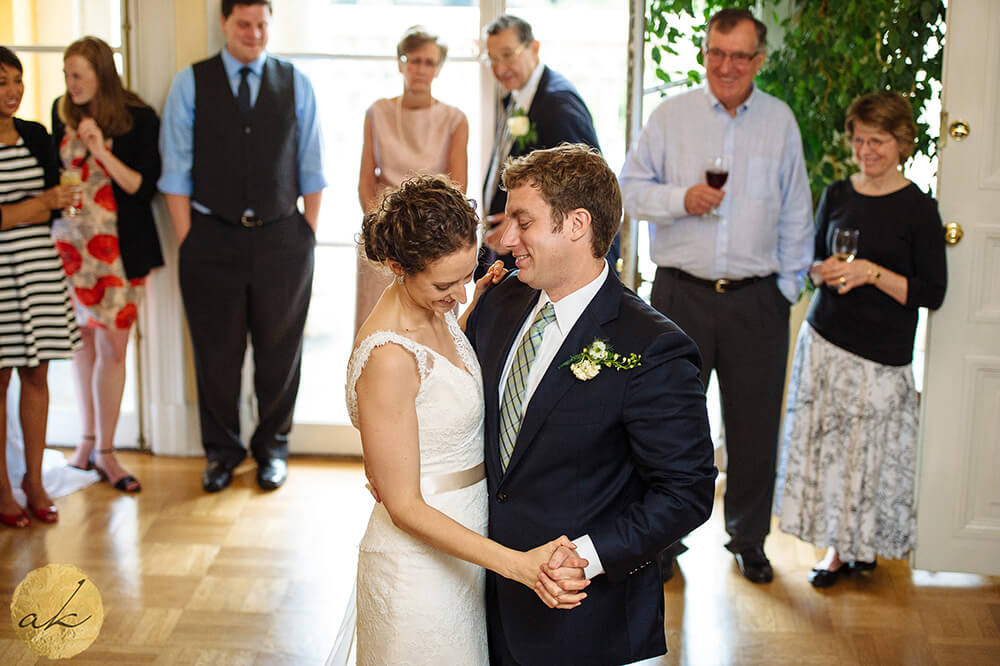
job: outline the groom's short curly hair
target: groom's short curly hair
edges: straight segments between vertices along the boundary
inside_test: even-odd
[[[399,187],[386,190],[374,211],[365,215],[362,225],[362,243],[366,256],[372,261],[380,263],[396,261],[408,276],[422,272],[428,264],[456,251],[476,244],[479,221],[475,211],[475,203],[469,199],[445,176],[414,176],[404,181]]]
[[[534,151],[524,156],[507,159],[502,176],[504,190],[509,190],[526,184],[538,190],[542,198],[550,206],[553,222],[553,232],[560,232],[567,213],[577,209],[585,209],[591,214],[592,251],[595,258],[605,257],[620,226],[622,214],[622,195],[616,176],[596,149],[582,143],[572,144],[564,143],[554,148]]]

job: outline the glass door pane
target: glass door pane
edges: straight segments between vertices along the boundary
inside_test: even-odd
[[[305,334],[302,376],[290,445],[293,453],[361,453],[357,433],[350,425],[343,397],[347,362],[352,346],[356,272],[355,243],[360,230],[362,213],[357,192],[365,110],[378,98],[398,96],[403,90],[395,53],[396,44],[406,29],[419,23],[449,46],[449,55],[432,89],[435,98],[464,110],[470,123],[468,192],[475,198],[481,187],[481,101],[479,91],[481,68],[476,59],[479,24],[479,3],[376,0],[364,3],[306,0],[281,6],[272,24],[269,46],[274,53],[292,60],[310,79],[315,90],[324,137],[328,187],[324,192],[319,225],[313,293]]]

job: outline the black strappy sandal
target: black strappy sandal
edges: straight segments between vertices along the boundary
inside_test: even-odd
[[[93,458],[93,449],[85,467],[81,467],[67,462],[67,466],[83,471],[89,471],[94,469]],[[92,441],[96,442],[96,439],[94,435],[84,435],[80,438],[85,441]]]
[[[141,485],[135,477],[127,473],[112,485],[106,471],[93,462],[93,469],[97,471],[102,480],[107,481],[114,489],[127,493],[137,493],[141,491]],[[107,449],[101,449],[97,451],[103,455],[115,452],[112,447]]]

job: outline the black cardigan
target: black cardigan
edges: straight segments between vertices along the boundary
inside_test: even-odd
[[[117,228],[121,255],[126,275],[130,279],[145,277],[152,268],[162,266],[164,262],[150,202],[157,190],[156,185],[162,167],[158,147],[159,121],[155,112],[147,107],[131,107],[127,109],[133,115],[133,128],[123,136],[113,138],[112,153],[125,164],[141,174],[142,181],[138,190],[133,194],[128,194],[112,180],[112,189],[117,207]],[[53,144],[57,157],[59,148],[65,135],[65,127],[58,115],[58,97],[52,107]]]
[[[823,194],[816,213],[815,260],[824,260],[832,254],[833,239],[838,228],[859,229],[858,258],[868,260],[908,278],[907,301],[903,306],[872,284],[862,285],[844,294],[824,284],[819,287],[807,316],[808,321],[823,338],[849,352],[883,365],[900,366],[911,363],[919,307],[937,309],[944,299],[947,283],[947,274],[944,236],[936,201],[911,183],[900,190],[883,196],[867,196],[856,192],[848,179],[832,183]]]
[[[36,122],[15,118],[13,119],[15,130],[24,142],[25,146],[43,169],[45,186],[46,189],[59,183],[59,171],[58,164],[49,135],[44,126]],[[2,212],[0,212],[0,224],[2,224]]]

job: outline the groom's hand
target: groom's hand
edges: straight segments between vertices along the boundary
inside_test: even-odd
[[[590,563],[585,559],[578,557],[574,550],[561,546],[555,550],[547,563],[543,563],[535,587],[536,593],[549,608],[568,609],[575,608],[587,595],[581,591],[591,583],[585,578],[584,569]]]

